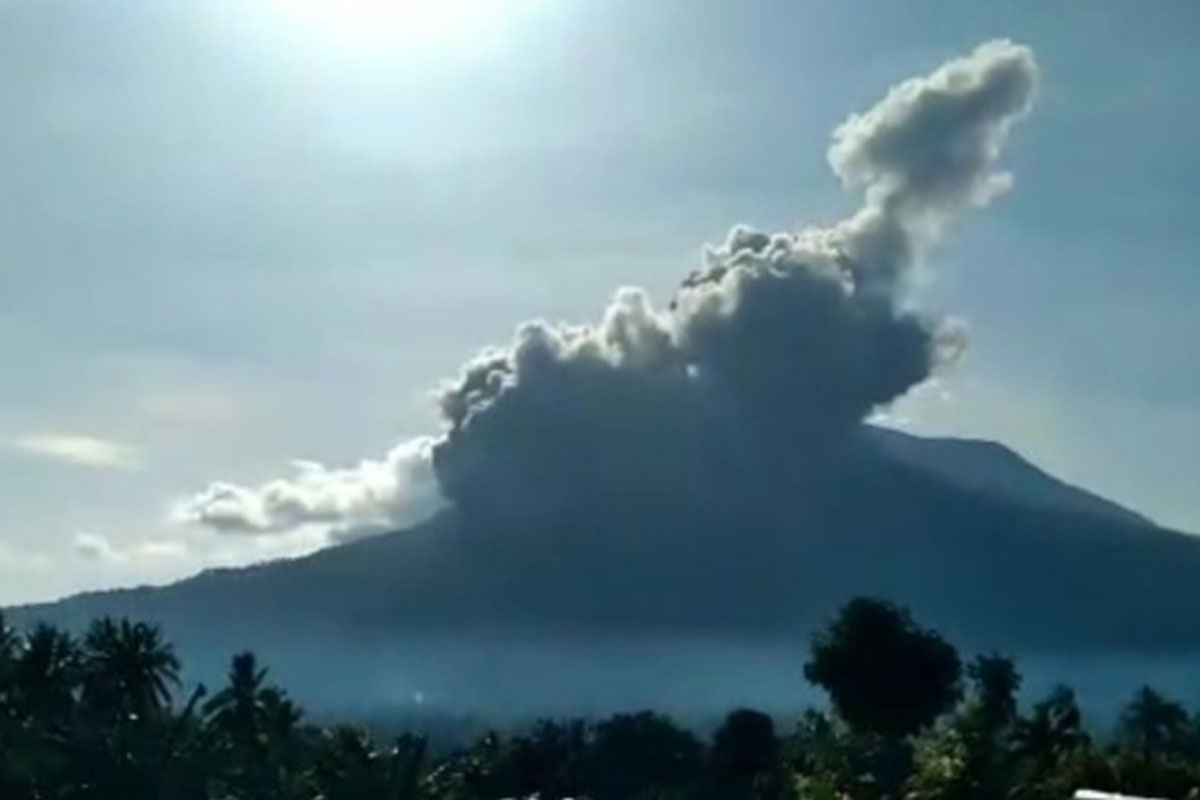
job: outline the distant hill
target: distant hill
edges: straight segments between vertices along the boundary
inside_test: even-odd
[[[750,654],[777,646],[793,653],[837,606],[856,594],[882,595],[912,607],[920,618],[942,628],[966,649],[1002,649],[1017,655],[1087,657],[1098,654],[1182,654],[1200,650],[1200,538],[1158,528],[1132,512],[1052,478],[998,444],[948,439],[919,439],[900,432],[868,429],[853,456],[792,492],[769,491],[753,502],[712,497],[659,497],[651,486],[641,497],[597,498],[568,516],[518,523],[449,511],[413,528],[332,548],[307,557],[238,569],[209,571],[171,586],[93,593],[9,612],[19,621],[47,619],[75,627],[100,614],[130,615],[160,621],[202,673],[215,675],[230,651],[250,646],[264,653],[305,692],[319,693],[333,681],[344,690],[377,691],[407,703],[407,686],[438,686],[443,693],[518,693],[560,681],[572,697],[617,680],[598,652],[642,653],[630,680],[643,680],[652,656],[675,643],[702,643],[713,652]],[[679,704],[708,690],[672,680]],[[727,659],[730,681],[750,667],[749,657]],[[691,660],[697,673],[722,669],[718,662]]]

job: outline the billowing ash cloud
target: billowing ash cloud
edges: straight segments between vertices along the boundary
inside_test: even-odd
[[[921,249],[937,241],[945,226],[970,206],[982,206],[1011,186],[1011,175],[997,170],[997,162],[1011,126],[1030,110],[1037,69],[1031,51],[1004,39],[981,44],[970,56],[948,62],[928,76],[908,80],[890,90],[886,98],[864,114],[853,115],[836,129],[828,156],[831,166],[847,187],[865,189],[866,202],[859,212],[835,227],[832,238],[860,266],[860,281],[865,287],[878,282],[890,292]]]
[[[707,495],[796,479],[824,463],[838,443],[872,410],[902,395],[955,355],[963,344],[955,326],[906,307],[906,279],[921,256],[962,212],[987,203],[1011,183],[996,164],[1010,129],[1030,108],[1037,70],[1030,49],[999,39],[893,88],[879,104],[835,129],[828,160],[845,187],[864,193],[860,210],[831,226],[772,234],[737,225],[721,245],[707,249],[700,269],[687,278],[668,307],[657,309],[641,289],[621,288],[596,325],[575,327],[533,322],[522,325],[510,345],[483,352],[440,390],[439,404],[447,428],[438,439],[404,451],[407,474],[432,468],[442,495],[463,509],[526,515],[568,507],[592,497],[617,497],[637,493]],[[270,531],[312,522],[338,525],[405,521],[411,514],[412,480],[394,480],[395,468],[366,466],[345,471],[310,467],[298,477],[249,489],[218,483],[187,503],[187,518],[223,529]]]
[[[1029,109],[1036,71],[1030,51],[999,40],[893,89],[879,105],[839,126],[828,157],[843,182],[866,192],[862,209],[831,227],[773,234],[736,226],[723,245],[707,251],[703,268],[688,278],[668,310],[656,311],[640,290],[620,290],[598,326],[583,328],[525,324],[509,349],[485,353],[443,392],[441,403],[450,431],[433,451],[442,489],[457,503],[510,510],[578,501],[580,494],[626,492],[650,485],[658,491],[724,487],[733,476],[762,480],[823,463],[831,445],[875,407],[890,402],[919,382],[960,345],[952,327],[902,308],[904,276],[926,247],[966,208],[985,203],[1009,182],[995,165],[1010,126]]]

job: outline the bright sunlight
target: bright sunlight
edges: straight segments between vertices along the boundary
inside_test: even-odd
[[[330,44],[354,49],[384,47],[432,54],[443,50],[486,45],[491,39],[504,31],[513,18],[533,3],[516,3],[509,0],[274,0],[290,21],[304,28],[305,35]]]

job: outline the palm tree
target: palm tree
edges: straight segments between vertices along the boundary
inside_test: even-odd
[[[297,733],[302,713],[280,688],[266,685],[267,670],[260,667],[253,653],[244,652],[233,657],[225,687],[203,706],[206,732],[216,753],[228,766],[222,779],[239,796],[266,798],[289,796],[290,784],[299,773],[300,757]]]
[[[0,750],[4,751],[3,782],[4,796],[37,796],[47,788],[58,785],[64,762],[70,753],[70,736],[76,708],[75,699],[79,670],[79,652],[75,641],[66,633],[48,625],[40,624],[18,639],[7,668],[8,684],[4,728],[0,732]]]
[[[172,646],[164,641],[157,627],[145,623],[105,618],[93,622],[84,636],[79,659],[78,714],[71,732],[68,758],[61,768],[60,783],[83,795],[100,797],[149,798],[159,797],[164,771],[164,747],[174,726],[170,707],[173,690],[179,686],[180,665]]]
[[[70,635],[50,625],[39,624],[23,638],[10,672],[12,703],[17,714],[37,721],[43,725],[63,723],[69,717],[75,702],[75,690],[79,676],[80,656],[78,645]]]
[[[268,670],[258,667],[254,653],[245,652],[234,656],[228,674],[227,685],[202,706],[209,727],[233,743],[240,745],[253,745],[258,739],[258,730],[264,713],[261,702],[260,694]]]
[[[1157,756],[1174,754],[1173,750],[1185,750],[1189,723],[1188,713],[1180,704],[1169,700],[1148,686],[1143,686],[1137,693],[1122,715],[1120,727],[1121,737],[1128,746],[1139,754],[1143,766],[1148,768]]]
[[[94,622],[86,633],[83,644],[83,701],[88,708],[103,715],[115,715],[123,721],[134,722],[156,716],[169,707],[173,693],[180,685],[180,663],[171,644],[164,641],[157,627],[142,622],[134,623],[126,619],[118,621],[106,617]]]

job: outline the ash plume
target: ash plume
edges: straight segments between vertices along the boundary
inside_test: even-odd
[[[706,248],[700,268],[685,279],[667,305],[658,308],[641,288],[620,288],[596,324],[576,326],[526,322],[508,345],[483,351],[437,392],[445,431],[377,469],[332,470],[308,468],[301,476],[250,488],[218,483],[183,504],[180,517],[222,530],[263,533],[307,523],[410,522],[412,508],[430,509],[441,499],[465,510],[522,517],[567,510],[591,499],[647,495],[705,497],[736,494],[803,478],[822,466],[871,411],[892,402],[954,358],[964,345],[957,325],[910,307],[907,289],[914,267],[962,213],[986,205],[1012,184],[998,162],[1012,127],[1030,111],[1038,72],[1031,50],[1006,40],[995,40],[891,89],[879,103],[836,127],[827,160],[845,188],[863,194],[857,211],[830,225],[772,234],[739,224],[716,246]]]

